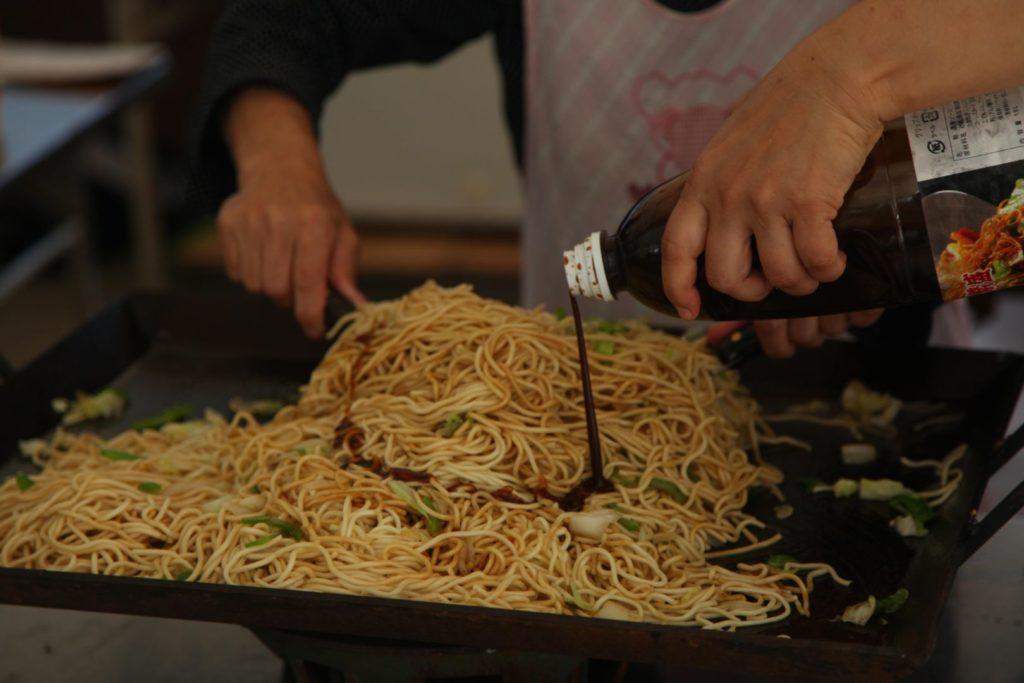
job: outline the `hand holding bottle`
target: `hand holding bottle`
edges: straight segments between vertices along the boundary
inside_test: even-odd
[[[661,249],[665,293],[684,319],[693,319],[702,305],[695,285],[698,256],[705,255],[706,278],[711,287],[742,301],[759,301],[774,287],[793,295],[804,295],[841,276],[846,264],[830,225],[848,188],[882,130],[882,123],[927,107],[1019,85],[1024,77],[1024,52],[1004,49],[1016,39],[1020,6],[1018,0],[862,0],[810,36],[781,61],[744,100],[700,156],[665,231]]]
[[[746,97],[701,154],[669,220],[661,243],[665,291],[684,319],[694,319],[701,307],[696,285],[698,256],[704,255],[708,285],[741,301],[759,301],[775,287],[791,295],[809,295],[820,283],[835,281],[845,270],[845,255],[839,250],[832,222],[850,185],[883,130],[869,93],[827,56],[812,39],[795,49]]]

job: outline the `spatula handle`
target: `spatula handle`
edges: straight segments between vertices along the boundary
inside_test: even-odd
[[[712,343],[711,347],[726,368],[734,369],[760,355],[762,350],[752,323],[748,322],[732,331],[729,335]]]

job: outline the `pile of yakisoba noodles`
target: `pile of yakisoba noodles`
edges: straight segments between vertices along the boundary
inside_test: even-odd
[[[24,491],[11,479],[0,488],[0,564],[10,566],[357,594],[672,623],[724,629],[782,620],[794,610],[805,614],[814,577],[828,574],[845,584],[827,565],[788,563],[783,571],[761,563],[724,568],[714,558],[766,547],[779,538],[743,509],[751,486],[777,487],[782,473],[747,456],[769,435],[757,418],[758,406],[704,346],[637,325],[588,324],[593,382],[608,476],[616,480],[615,491],[589,497],[582,513],[564,513],[554,501],[588,475],[586,434],[572,321],[540,310],[527,311],[476,296],[468,285],[447,290],[430,282],[397,301],[367,305],[338,323],[339,337],[302,390],[298,405],[284,407],[264,426],[244,411],[228,421],[209,411],[205,420],[138,432],[129,430],[105,442],[95,434],[59,432],[40,456],[45,466]]]

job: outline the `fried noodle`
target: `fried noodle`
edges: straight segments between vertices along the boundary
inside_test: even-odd
[[[338,322],[336,340],[301,392],[301,398],[263,425],[245,411],[228,420],[210,411],[205,420],[158,430],[126,431],[106,441],[93,433],[59,431],[41,455],[45,466],[24,491],[9,479],[0,488],[0,562],[3,566],[196,581],[423,600],[558,613],[593,614],[721,629],[769,623],[808,609],[809,578],[750,560],[729,569],[708,560],[768,545],[777,538],[744,509],[751,486],[775,487],[783,479],[778,469],[751,461],[746,451],[769,429],[758,418],[758,405],[701,342],[682,340],[635,323],[610,333],[588,325],[589,341],[613,352],[591,354],[594,392],[608,475],[616,490],[589,497],[584,513],[616,513],[597,539],[570,530],[574,513],[563,512],[554,501],[587,475],[587,442],[572,321],[479,298],[467,285],[446,290],[430,282],[398,300],[367,305]],[[826,564],[800,564],[815,576],[836,574]],[[136,460],[110,460],[101,448],[139,455]]]

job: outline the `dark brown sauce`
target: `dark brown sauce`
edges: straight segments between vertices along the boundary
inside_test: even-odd
[[[351,408],[354,401],[356,385],[356,378],[361,370],[365,360],[370,351],[373,340],[374,329],[359,335],[354,340],[362,345],[352,365],[347,386],[347,402],[343,417],[335,428],[332,447],[336,450],[346,447],[357,457],[365,441],[365,436],[361,428],[353,424],[350,418]],[[347,461],[342,466],[347,466]]]
[[[516,504],[524,504],[527,502],[518,496],[510,486],[505,486],[491,492],[491,495],[498,500]]]
[[[533,487],[532,491],[536,498],[549,500],[557,503],[561,500],[549,491],[546,478],[542,475],[539,475],[539,480],[537,485]]]
[[[432,478],[429,473],[406,468],[394,467],[390,469],[390,475],[399,480],[404,481],[416,481],[423,482],[428,481]]]
[[[464,490],[470,493],[474,493],[477,491],[477,487],[473,483],[464,481],[458,481],[445,487],[448,492],[454,492]]]
[[[588,440],[591,476],[582,481],[559,501],[560,508],[569,511],[581,510],[587,497],[594,493],[613,490],[613,485],[603,476],[603,459],[600,446],[600,436],[597,424],[585,337],[582,321],[576,298],[570,294],[570,301],[573,314],[579,356],[581,380]]]

